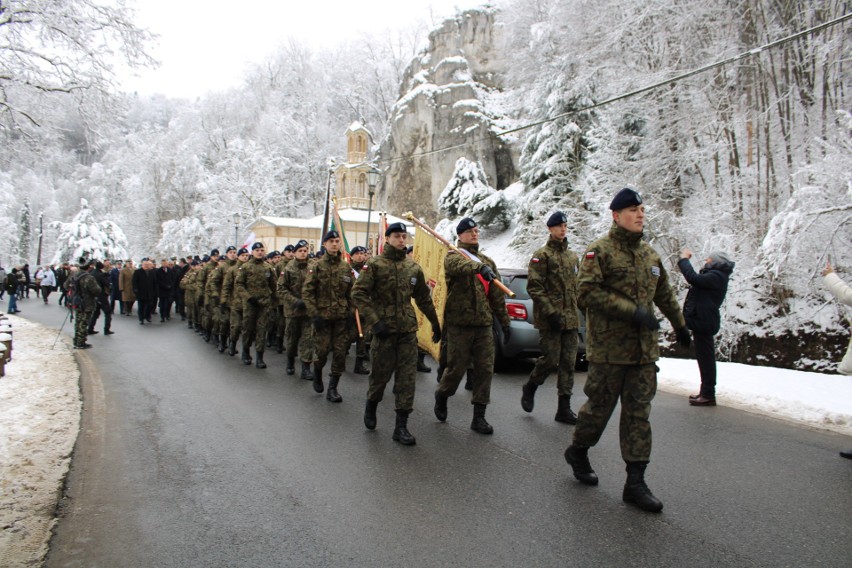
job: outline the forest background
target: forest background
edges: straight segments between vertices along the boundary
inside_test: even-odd
[[[558,208],[570,214],[570,246],[578,252],[609,227],[607,206],[613,192],[626,184],[644,193],[650,213],[648,239],[672,267],[684,245],[701,257],[713,250],[727,250],[736,260],[720,347],[725,359],[831,371],[849,335],[844,311],[825,295],[819,273],[829,256],[843,278],[852,278],[852,116],[849,112],[849,6],[847,2],[731,0],[508,0],[484,7],[498,21],[508,70],[503,88],[485,95],[492,131],[518,149],[518,185],[488,189],[500,196],[492,234],[509,230],[507,261],[520,262],[544,241],[543,216]],[[151,35],[133,24],[132,12],[121,3],[69,0],[61,3],[1,0],[0,9],[0,227],[0,261],[5,266],[67,259],[69,250],[59,237],[78,214],[97,223],[133,257],[190,254],[231,242],[236,220],[238,233],[261,215],[304,217],[321,213],[330,159],[343,153],[342,131],[356,119],[368,127],[377,145],[388,136],[396,104],[413,88],[404,78],[409,63],[421,56],[429,31],[424,25],[374,34],[327,49],[312,49],[292,39],[246,68],[242,86],[191,100],[123,93],[115,74],[116,65],[153,65],[148,51]],[[476,204],[464,205],[456,180],[447,180],[451,195],[442,195],[441,212],[449,218],[469,213]],[[684,78],[687,72],[728,58],[730,62]],[[474,185],[495,186],[494,180],[462,178]],[[628,97],[618,98],[652,84],[661,86]],[[460,175],[476,169],[460,159]],[[445,159],[467,158],[461,150]]]

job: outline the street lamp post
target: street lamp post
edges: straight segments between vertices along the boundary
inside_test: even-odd
[[[365,248],[372,250],[369,243],[370,239],[370,227],[372,203],[373,198],[375,194],[375,189],[381,173],[375,166],[371,166],[370,170],[366,173],[367,177],[369,191],[368,212]]]
[[[239,246],[239,240],[238,233],[239,229],[240,213],[234,213],[233,218],[235,234],[234,246]]]

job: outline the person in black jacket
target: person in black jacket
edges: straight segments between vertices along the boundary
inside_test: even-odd
[[[701,388],[699,394],[689,396],[689,403],[693,406],[715,406],[716,369],[714,336],[720,330],[720,308],[726,296],[729,278],[736,264],[724,252],[714,252],[709,255],[699,273],[695,272],[689,260],[693,252],[685,248],[677,265],[690,287],[683,308],[685,320],[689,329],[693,332],[696,355],[701,378]]]
[[[142,259],[142,265],[133,273],[132,282],[133,291],[138,303],[138,315],[140,325],[144,325],[145,321],[151,323],[151,318],[152,308],[157,297],[156,291],[155,272],[153,268],[153,264],[147,257]]]
[[[155,276],[157,295],[159,302],[159,306],[160,322],[170,320],[171,310],[173,299],[173,292],[178,283],[176,280],[176,274],[168,259],[162,259],[161,266],[155,272]]]
[[[111,282],[109,273],[111,266],[109,260],[95,262],[95,270],[91,273],[94,277],[100,289],[90,321],[88,329],[88,336],[99,333],[95,328],[101,312],[104,314],[104,335],[112,335],[111,326],[112,313],[109,303],[109,299],[111,292]]]

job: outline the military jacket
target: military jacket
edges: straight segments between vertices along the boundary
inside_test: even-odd
[[[495,316],[501,327],[509,326],[509,320],[505,305],[504,293],[490,282],[487,288],[478,274],[481,265],[462,253],[451,251],[445,257],[444,264],[447,289],[444,318],[445,324],[460,326],[491,326]],[[468,251],[490,267],[499,276],[496,265],[493,260],[480,253],[477,245],[467,245],[460,242],[457,247]]]
[[[652,363],[659,358],[659,332],[635,325],[631,320],[637,306],[643,306],[652,314],[655,304],[676,328],[685,327],[684,319],[660,257],[652,247],[642,240],[642,233],[632,233],[613,224],[608,235],[589,245],[581,263],[578,279],[578,306],[586,312],[587,358],[591,363],[633,365]]]
[[[411,300],[413,299],[429,321],[436,325],[438,321],[428,286],[421,267],[408,258],[404,249],[399,250],[386,243],[382,255],[370,259],[361,267],[360,274],[355,283],[352,294],[353,301],[358,309],[364,325],[370,328],[380,321],[384,322],[391,332],[403,333],[416,332],[418,328],[416,316]]]
[[[246,301],[254,297],[261,306],[270,306],[276,291],[276,279],[274,269],[263,259],[251,258],[240,267],[235,282],[236,293],[243,296]]]
[[[297,310],[293,305],[296,301],[302,299],[302,291],[308,270],[308,260],[300,261],[294,258],[286,267],[279,278],[277,294],[284,311],[285,317],[301,317],[308,314],[305,308]]]
[[[217,306],[221,298],[221,291],[224,273],[226,266],[225,261],[218,261],[215,267],[209,271],[205,285],[204,292],[205,302],[211,301],[215,298],[220,299],[216,301]]]
[[[579,319],[577,313],[577,274],[579,267],[578,257],[567,247],[567,240],[557,240],[550,238],[545,246],[535,252],[528,265],[528,279],[527,290],[533,301],[533,321],[536,328],[542,330],[551,330],[548,320],[549,316],[555,313],[561,317],[563,330],[579,328]]]
[[[351,290],[354,282],[354,276],[348,263],[344,262],[341,255],[333,255],[326,253],[319,259],[309,265],[302,292],[302,299],[306,302],[308,316],[334,320],[346,319],[352,312]]]
[[[237,259],[232,265],[227,268],[223,276],[221,302],[225,303],[233,307],[240,307],[245,298],[237,294],[237,288],[235,285],[236,278],[239,272],[239,268],[245,263]]]
[[[199,289],[199,294],[203,295],[206,288],[206,282],[208,278],[210,273],[215,267],[215,261],[210,260],[206,265],[202,267],[197,278],[197,282]]]
[[[81,300],[81,309],[85,311],[91,311],[96,309],[97,305],[97,299],[103,292],[94,275],[90,272],[86,271],[82,271],[77,278],[76,286],[78,294]]]

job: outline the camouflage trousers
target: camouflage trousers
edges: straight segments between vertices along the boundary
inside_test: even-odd
[[[222,305],[214,307],[214,318],[215,322],[214,327],[214,333],[223,336],[228,337],[230,333],[230,310],[227,306],[220,306]]]
[[[305,316],[287,318],[286,342],[286,352],[289,357],[298,357],[302,362],[311,363],[314,359],[314,344],[313,329],[310,318]]]
[[[230,324],[229,334],[231,341],[235,341],[239,340],[242,332],[243,310],[241,302],[238,307],[236,306],[231,306],[229,317],[229,326]]]
[[[265,349],[265,341],[268,325],[268,318],[270,306],[261,304],[253,305],[247,301],[243,303],[243,320],[242,318],[243,329],[241,339],[243,349],[249,349],[256,339],[256,344],[255,348],[258,353],[263,353]]]
[[[652,436],[649,418],[652,400],[656,394],[657,380],[655,364],[639,365],[619,365],[590,363],[584,391],[589,400],[578,411],[578,422],[573,433],[573,444],[582,447],[592,447],[598,442],[620,398],[621,402],[620,431],[620,444],[622,456],[625,462],[640,461],[649,462],[652,444]]]
[[[82,308],[76,308],[74,311],[75,322],[74,331],[74,346],[81,346],[86,343],[89,326],[94,310],[85,310]]]
[[[472,379],[473,389],[471,403],[476,404],[488,404],[490,400],[490,391],[493,372],[495,353],[493,334],[491,326],[479,326],[473,327],[448,325],[446,330],[447,366],[442,375],[439,386],[436,392],[441,396],[448,397],[454,395],[459,385],[469,368],[473,369]]]
[[[287,319],[284,315],[282,306],[276,307],[277,312],[277,316],[275,328],[275,337],[279,342],[285,340],[286,331]]]
[[[338,376],[344,372],[346,354],[350,340],[350,332],[346,319],[338,320],[325,320],[325,324],[322,330],[314,329],[314,333],[316,352],[316,363],[318,368],[322,369],[327,362],[329,351],[332,352],[331,374]]]
[[[368,400],[376,402],[382,401],[385,389],[393,374],[394,378],[395,410],[412,410],[415,392],[417,356],[417,343],[416,332],[409,333],[392,333],[385,340],[375,336],[371,345],[371,359],[372,363],[367,396]]]
[[[354,342],[356,350],[355,353],[357,358],[366,358],[368,351],[368,344],[372,336],[371,332],[362,329],[364,336],[359,338],[357,326],[352,330],[350,337],[350,342]]]
[[[547,330],[539,330],[539,343],[542,355],[538,357],[529,378],[535,384],[542,385],[550,373],[557,370],[557,392],[560,397],[564,395],[571,396],[574,383],[574,371],[578,346],[578,334],[576,329],[559,331]]]
[[[218,318],[219,306],[218,302],[214,302],[210,297],[206,297],[204,302],[203,311],[203,316],[202,325],[204,329],[212,333],[216,333],[216,327],[218,323]]]

